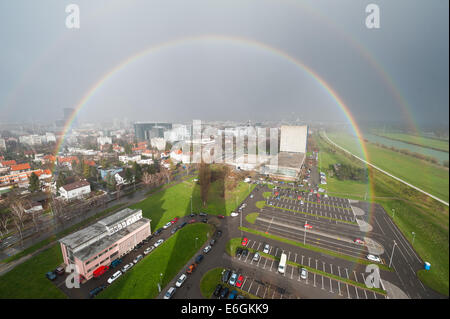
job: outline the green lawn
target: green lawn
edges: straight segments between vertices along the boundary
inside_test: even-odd
[[[198,250],[208,239],[213,234],[213,227],[208,224],[198,223],[189,225],[180,230],[151,253],[129,271],[123,275],[110,286],[97,296],[98,298],[119,299],[132,299],[155,298],[158,294],[158,283],[162,282],[162,290],[164,291],[169,287],[165,287]],[[198,237],[197,246],[195,245],[196,239]],[[159,276],[162,272],[163,276]]]
[[[449,201],[449,172],[446,168],[429,163],[410,156],[377,146],[371,143],[365,143],[368,155],[367,161],[390,173],[435,196],[447,202]],[[355,138],[348,134],[344,133],[327,133],[327,136],[334,142],[344,148],[356,155],[361,157],[361,148]]]
[[[161,227],[175,217],[182,217],[190,214],[191,210],[191,195],[192,197],[192,211],[197,213],[202,211],[212,215],[228,215],[249,195],[249,184],[240,181],[235,189],[225,191],[225,195],[223,197],[224,187],[223,182],[218,180],[212,183],[209,192],[207,205],[203,207],[200,194],[200,186],[191,178],[169,188],[164,189],[142,201],[133,205],[132,208],[139,208],[143,210],[143,216],[152,219],[151,225],[152,231]],[[256,186],[250,185],[250,192]]]
[[[226,247],[226,251],[231,257],[235,256],[236,250],[237,247],[241,247],[242,238],[238,237],[237,237],[229,240]]]
[[[246,219],[249,223],[254,224],[259,215],[259,213],[251,213],[246,216]]]
[[[375,133],[378,135],[385,137],[389,139],[401,141],[407,143],[437,150],[440,150],[445,152],[449,152],[449,141],[419,136],[401,133]]]
[[[0,277],[0,299],[26,299],[30,298],[41,299],[47,299],[66,298],[63,292],[45,277],[46,272],[53,270],[63,262],[59,244],[55,245],[17,266],[7,273]]]

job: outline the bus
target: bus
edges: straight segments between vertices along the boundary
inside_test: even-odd
[[[282,253],[281,255],[280,262],[278,268],[278,272],[282,274],[286,273],[285,272],[287,256],[285,253]]]

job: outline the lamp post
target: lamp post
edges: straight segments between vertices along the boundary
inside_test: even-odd
[[[412,242],[413,245],[414,243],[414,241],[416,233],[414,232],[412,232],[413,237]]]
[[[306,235],[307,229],[306,224],[307,226],[307,221],[305,221],[304,230],[304,245],[306,245]]]
[[[191,208],[191,215],[192,213],[192,194],[190,198],[191,200],[191,204],[190,202],[191,206],[190,204]]]
[[[394,250],[396,245],[396,241],[394,240],[393,242],[394,244],[392,252],[390,261],[389,265],[389,269],[391,267],[393,256]]]

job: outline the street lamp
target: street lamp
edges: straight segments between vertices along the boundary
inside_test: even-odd
[[[394,250],[396,245],[396,241],[394,240],[393,242],[394,244],[392,252],[390,261],[389,265],[389,269],[391,267],[393,256]]]
[[[192,213],[192,194],[190,198],[191,200],[191,204],[190,202],[191,206],[190,204],[191,208],[191,215]]]
[[[307,229],[306,224],[307,226],[307,221],[305,221],[304,230],[304,245],[306,245],[306,235]]]
[[[414,243],[414,241],[416,233],[414,232],[412,232],[413,237],[412,242],[413,245]]]

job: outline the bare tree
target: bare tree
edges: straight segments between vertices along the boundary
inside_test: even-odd
[[[65,206],[62,200],[57,198],[53,195],[51,195],[51,200],[50,205],[54,221],[57,226],[62,225],[65,223],[64,214],[64,206]]]
[[[16,200],[10,204],[11,213],[13,222],[20,236],[21,244],[23,247],[23,236],[24,222],[27,217],[27,215],[24,208],[23,202],[20,200]]]
[[[4,212],[0,214],[0,228],[1,226],[0,232],[0,236],[4,237],[3,236],[3,235],[8,233],[8,226],[10,222],[11,218],[10,218],[11,216],[9,212]],[[4,234],[2,230],[2,228],[4,230]]]
[[[163,178],[167,180],[167,183],[171,182],[170,181],[171,173],[169,169],[161,169],[160,173]]]
[[[142,181],[144,185],[148,188],[149,188],[153,181],[153,179],[152,174],[148,173],[149,172],[144,172],[142,176]]]

